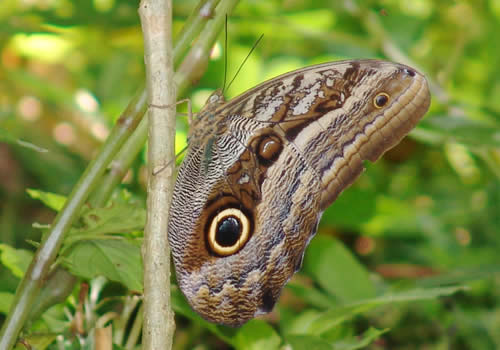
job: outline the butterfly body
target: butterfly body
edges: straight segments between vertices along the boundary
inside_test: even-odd
[[[421,74],[406,66],[374,60],[359,60],[328,63],[305,68],[270,80],[225,103],[220,92],[214,93],[193,123],[189,137],[189,148],[176,180],[168,231],[179,286],[194,309],[207,319],[215,322],[236,326],[272,309],[284,285],[300,267],[306,246],[315,233],[322,213],[334,199],[362,173],[364,160],[374,161],[396,144],[412,129],[428,108],[430,99],[427,83]]]

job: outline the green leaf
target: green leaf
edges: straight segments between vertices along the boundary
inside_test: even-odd
[[[375,296],[375,288],[367,270],[359,263],[350,251],[346,249],[342,243],[329,237],[320,235],[313,240],[308,249],[304,263],[304,267],[308,274],[322,287],[330,294],[337,297],[344,303],[370,298]]]
[[[48,207],[56,211],[60,211],[64,205],[66,201],[66,197],[61,195],[49,192],[45,192],[40,190],[34,189],[26,189],[27,193],[29,194],[31,198],[40,200],[43,203]]]
[[[146,212],[144,208],[138,205],[127,203],[114,203],[110,207],[90,209],[85,212],[81,219],[82,223],[81,227],[71,229],[64,244],[70,244],[80,240],[91,239],[95,237],[103,237],[110,234],[127,233],[137,231],[142,231],[144,227],[146,218]]]
[[[453,286],[432,288],[417,288],[405,291],[389,292],[379,297],[368,300],[361,302],[364,304],[374,304],[379,305],[396,302],[404,302],[420,300],[433,299],[438,297],[452,295],[459,291],[463,291],[469,288],[466,286],[461,285],[457,286]]]
[[[361,304],[351,305],[333,308],[325,312],[318,314],[317,318],[308,324],[308,327],[302,330],[302,334],[320,335],[338,326],[344,322],[351,319],[355,316],[359,314],[363,313],[375,307],[377,304],[369,303],[363,303]]]
[[[22,278],[30,263],[33,256],[33,253],[27,250],[21,249],[17,249],[13,248],[8,245],[4,244],[0,244],[0,259],[1,263],[11,271],[13,275],[19,278]]]
[[[286,287],[291,290],[293,294],[300,298],[301,300],[305,301],[311,305],[321,309],[329,308],[332,304],[332,300],[331,296],[326,295],[316,288],[303,286],[292,281]]]
[[[308,335],[291,335],[287,337],[287,341],[291,346],[292,350],[332,350],[332,346],[331,343],[319,337]]]
[[[234,339],[234,345],[236,349],[243,350],[278,349],[281,343],[281,339],[274,329],[268,324],[262,320],[254,319],[242,326],[238,331]]]
[[[406,201],[385,195],[378,195],[376,198],[377,213],[371,219],[363,224],[362,231],[372,235],[382,235],[386,237],[391,236],[408,238],[415,235],[415,228],[418,228],[418,221],[419,217],[415,215],[415,207]]]
[[[312,323],[324,313],[313,309],[306,309],[298,315],[286,317],[282,317],[280,321],[280,327],[287,340],[289,335],[304,335],[308,334],[310,335],[309,331]]]
[[[376,193],[372,191],[355,186],[350,188],[342,193],[331,206],[326,209],[322,218],[321,225],[332,225],[355,229],[360,227],[360,225],[369,220],[375,214],[376,208]]]
[[[338,350],[354,350],[366,347],[367,346],[377,339],[383,334],[389,331],[389,329],[379,330],[374,328],[370,328],[360,336],[353,337],[349,339],[345,339],[341,341],[335,342],[333,345],[333,349]]]
[[[445,115],[424,119],[413,133],[418,138],[434,143],[455,142],[474,147],[479,147],[483,146],[490,147],[500,147],[500,126],[493,125],[462,117]]]
[[[383,334],[389,331],[388,329],[378,330],[374,328],[371,328],[359,336],[344,339],[341,341],[334,342],[328,341],[317,336],[307,335],[291,335],[287,337],[287,341],[291,345],[293,350],[354,350],[366,347]]]
[[[321,314],[310,324],[308,328],[303,330],[305,334],[312,334],[319,335],[360,314],[379,306],[387,304],[391,304],[399,302],[406,302],[419,300],[434,299],[441,296],[447,296],[467,288],[464,286],[452,286],[450,287],[444,287],[424,289],[419,288],[398,292],[389,292],[379,297],[364,300],[340,307],[335,307]]]
[[[69,251],[66,257],[62,259],[62,264],[69,269],[72,274],[86,279],[90,279],[97,276],[104,276],[113,281],[119,282],[126,286],[129,290],[142,291],[142,263],[140,251],[140,246],[137,241],[121,239],[117,240],[98,240],[84,241],[74,245]]]

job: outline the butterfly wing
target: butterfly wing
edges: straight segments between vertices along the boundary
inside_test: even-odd
[[[229,325],[240,325],[257,315],[271,310],[283,287],[300,266],[306,246],[315,233],[322,212],[363,170],[363,160],[374,161],[403,138],[426,112],[430,99],[427,83],[421,74],[406,66],[386,62],[366,60],[329,63],[301,69],[270,80],[228,102],[203,111],[192,132],[196,137],[179,172],[174,191],[168,232],[179,286],[195,310],[208,320]]]

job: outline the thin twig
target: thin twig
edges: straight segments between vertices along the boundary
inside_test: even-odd
[[[184,25],[183,29],[175,39],[176,43],[174,49],[174,66],[177,67],[182,58],[189,48],[194,40],[200,33],[206,24],[207,21],[214,17],[214,11],[220,0],[201,0],[186,21]]]
[[[149,131],[148,166],[148,194],[147,207],[148,213],[143,243],[144,287],[144,303],[143,350],[161,349],[171,349],[175,325],[170,303],[170,249],[165,231],[167,224],[171,195],[173,190],[175,146],[175,108],[176,94],[174,80],[172,41],[172,2],[163,0],[142,0],[139,7],[145,50],[146,82],[149,105],[173,106],[165,109],[150,107],[148,111]],[[155,169],[167,165],[162,172],[156,172]]]

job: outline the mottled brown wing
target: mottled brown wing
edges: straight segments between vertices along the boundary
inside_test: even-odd
[[[176,181],[168,231],[179,286],[194,309],[208,320],[229,325],[240,325],[257,315],[271,310],[285,284],[300,266],[306,246],[315,233],[322,212],[363,170],[363,160],[374,161],[403,138],[426,112],[430,99],[427,83],[421,74],[406,66],[380,61],[365,60],[329,63],[305,68],[270,80],[226,103],[218,93],[211,97],[211,102],[199,115],[190,134],[190,147]]]

